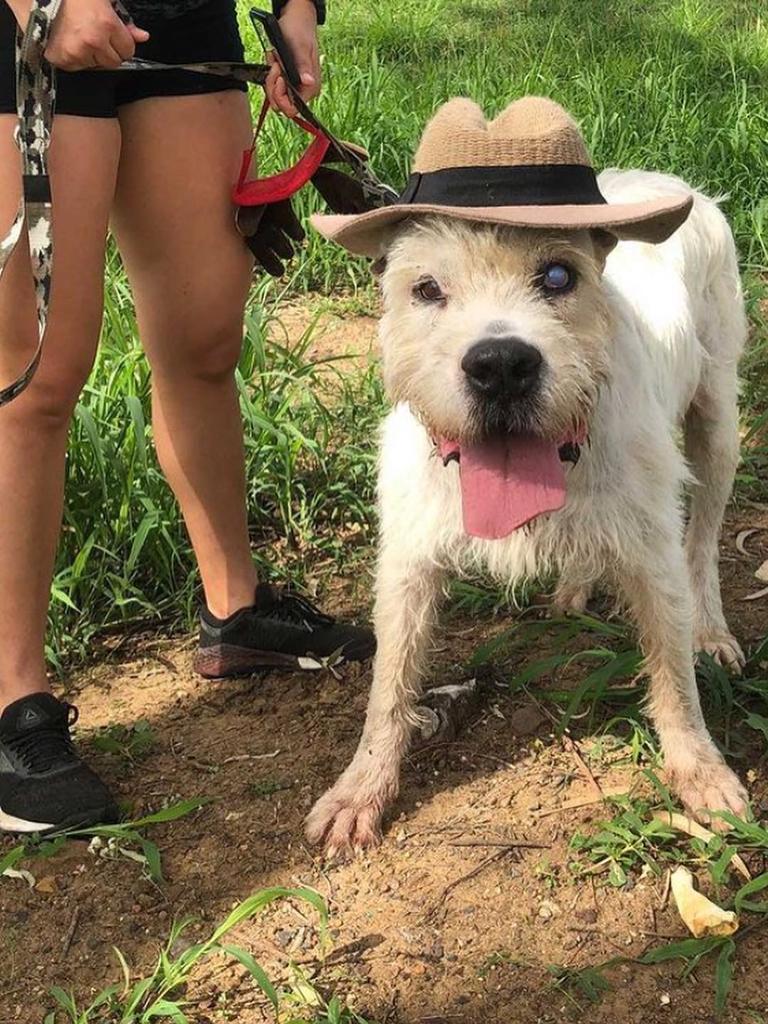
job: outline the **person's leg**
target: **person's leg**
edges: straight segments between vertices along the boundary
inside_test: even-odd
[[[221,619],[252,603],[257,582],[247,530],[244,445],[234,373],[242,342],[243,312],[251,275],[252,258],[234,228],[230,194],[243,150],[250,144],[250,114],[246,96],[236,90],[205,95],[152,98],[123,106],[120,113],[123,141],[113,225],[133,288],[141,334],[153,371],[153,421],[158,458],[181,507],[200,568],[208,609]]]
[[[44,637],[52,574],[61,521],[66,443],[69,423],[76,399],[90,369],[98,340],[101,318],[104,251],[109,210],[113,196],[120,143],[119,128],[115,119],[60,116],[56,118],[50,157],[55,210],[54,239],[54,279],[50,323],[42,363],[28,390],[0,411],[0,494],[6,496],[0,504],[0,709],[28,694],[48,690],[44,658]],[[0,353],[15,339],[13,363],[0,364],[5,378],[21,368],[20,350],[32,351],[38,337],[27,245],[21,245],[0,279]],[[0,231],[12,221],[20,194],[20,161],[13,137],[16,117],[0,114]]]
[[[299,598],[257,583],[248,536],[243,436],[234,372],[242,342],[243,311],[252,269],[251,255],[234,227],[230,193],[243,150],[250,142],[250,117],[246,97],[238,91],[147,99],[123,105],[120,114],[123,143],[113,224],[133,287],[141,332],[153,370],[153,418],[158,457],[181,506],[201,572],[207,606],[201,618],[201,647],[195,664],[209,678],[249,673],[264,665],[315,669],[327,663],[367,659],[376,645],[369,630],[336,622]]]

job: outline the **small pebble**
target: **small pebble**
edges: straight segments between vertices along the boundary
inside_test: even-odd
[[[544,900],[541,904],[538,911],[538,916],[544,920],[549,920],[559,912],[559,907],[551,901]]]

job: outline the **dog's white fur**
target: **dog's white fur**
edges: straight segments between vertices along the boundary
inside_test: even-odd
[[[737,363],[745,341],[746,323],[733,238],[714,201],[697,192],[687,223],[661,246],[621,241],[611,252],[602,235],[493,228],[439,219],[404,227],[388,241],[383,286],[385,310],[380,329],[384,377],[395,406],[384,425],[379,474],[381,532],[375,617],[379,645],[365,727],[354,760],[308,816],[308,836],[336,853],[377,842],[382,812],[397,795],[400,765],[415,719],[437,602],[447,573],[483,566],[507,584],[551,570],[560,572],[559,606],[580,608],[596,580],[612,583],[636,620],[651,682],[647,707],[661,741],[669,782],[690,811],[745,809],[746,793],[713,744],[702,717],[694,674],[694,651],[704,649],[736,671],[744,658],[723,617],[718,570],[718,537],[738,458]],[[437,458],[433,437],[471,440],[477,432],[459,367],[464,352],[490,331],[515,335],[540,348],[548,371],[535,429],[552,440],[585,423],[590,437],[578,464],[567,469],[567,506],[500,541],[469,538],[463,531],[458,467]],[[691,191],[682,181],[656,173],[607,171],[598,180],[608,201],[626,202]],[[554,302],[543,298],[532,280],[537,262],[565,257],[581,272],[576,290]],[[449,297],[443,304],[414,300],[413,284],[426,273],[438,280]],[[690,517],[684,540],[683,487],[691,491]],[[682,427],[687,461],[677,444]]]

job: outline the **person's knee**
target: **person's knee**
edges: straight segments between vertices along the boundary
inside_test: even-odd
[[[50,360],[46,358],[48,350],[46,346],[39,368],[25,392],[0,414],[6,413],[35,430],[58,430],[67,428],[79,396],[88,378],[93,362],[93,355],[89,353],[73,354],[66,360],[53,356]]]
[[[175,339],[169,334],[163,341],[162,347],[152,346],[151,362],[155,376],[175,380],[185,379],[197,382],[215,384],[231,378],[237,365],[242,346],[243,330],[241,318],[229,314],[221,317],[209,318],[198,325],[190,325],[180,334],[177,329]]]

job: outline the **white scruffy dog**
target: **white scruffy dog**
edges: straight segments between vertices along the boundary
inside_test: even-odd
[[[415,721],[436,606],[447,573],[483,566],[506,584],[556,569],[561,578],[557,600],[562,608],[582,608],[596,580],[613,585],[638,625],[650,678],[648,709],[662,746],[669,783],[690,812],[745,811],[746,792],[713,743],[702,716],[694,673],[694,651],[704,650],[735,671],[744,657],[723,616],[718,573],[718,537],[738,458],[737,363],[745,341],[746,323],[734,245],[729,226],[713,200],[694,192],[694,207],[685,225],[661,245],[612,240],[601,232],[536,230],[468,223],[447,217],[418,218],[391,230],[382,279],[385,310],[380,329],[385,383],[395,404],[384,425],[379,474],[381,537],[374,614],[379,646],[364,732],[351,764],[309,814],[308,836],[336,854],[377,843],[383,811],[398,794],[400,765]],[[691,193],[679,179],[654,173],[606,171],[598,183],[609,204]],[[683,489],[690,486],[690,520],[684,532]],[[685,458],[677,444],[682,430]]]

